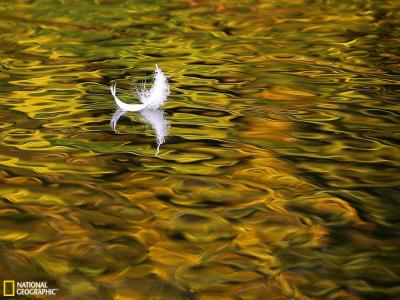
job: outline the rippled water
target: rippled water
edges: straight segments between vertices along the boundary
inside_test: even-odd
[[[36,1],[0,1],[0,136],[0,279],[41,280],[60,289],[56,299],[344,299],[400,299],[400,258],[399,159],[400,5],[400,1],[196,1],[66,1],[40,0]],[[119,95],[125,102],[135,103],[131,88],[150,76],[156,63],[170,76],[171,96],[164,113],[170,131],[157,157],[155,131],[140,114],[128,113],[120,118],[116,133],[109,126],[116,108],[108,86],[117,81]]]

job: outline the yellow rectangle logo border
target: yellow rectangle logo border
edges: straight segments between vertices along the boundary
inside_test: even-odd
[[[10,296],[15,296],[15,281],[13,280],[3,280],[3,296],[8,297],[8,296],[12,297]],[[10,294],[6,293],[6,285],[7,283],[11,283],[12,285],[12,293]]]

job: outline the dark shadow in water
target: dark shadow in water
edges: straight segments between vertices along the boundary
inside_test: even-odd
[[[160,109],[154,109],[156,110],[149,109],[145,109],[138,112],[142,121],[146,124],[150,124],[154,131],[156,136],[157,146],[156,156],[158,155],[161,145],[165,142],[165,138],[168,134],[169,128],[169,124],[165,117],[164,110]],[[110,121],[110,125],[112,130],[116,131],[117,124],[120,117],[126,114],[128,112],[121,109],[117,109],[114,113]]]

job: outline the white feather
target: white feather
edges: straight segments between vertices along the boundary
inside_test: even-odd
[[[146,104],[128,104],[121,101],[116,95],[116,84],[112,84],[110,87],[111,94],[112,94],[117,105],[121,110],[126,111],[138,111],[143,109],[146,108]]]
[[[139,111],[145,109],[152,109],[154,110],[160,108],[166,102],[170,92],[169,89],[168,78],[164,74],[160,68],[156,64],[153,83],[151,88],[147,89],[143,84],[142,90],[138,91],[137,95],[142,104],[128,104],[121,101],[116,95],[116,84],[110,85],[110,90],[118,107],[125,111]]]

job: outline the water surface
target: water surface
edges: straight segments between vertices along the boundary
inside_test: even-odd
[[[69,1],[39,0],[35,1],[0,1],[0,279],[40,280],[60,289],[56,299],[247,299],[400,299],[399,127],[400,1],[194,1]],[[165,108],[165,118],[169,125],[169,134],[156,157],[157,143],[155,133],[139,114],[129,113],[121,117],[115,132],[109,126],[116,108],[108,86],[117,81],[119,97],[126,102],[138,103],[130,88],[149,78],[156,63],[170,78],[171,97]]]

